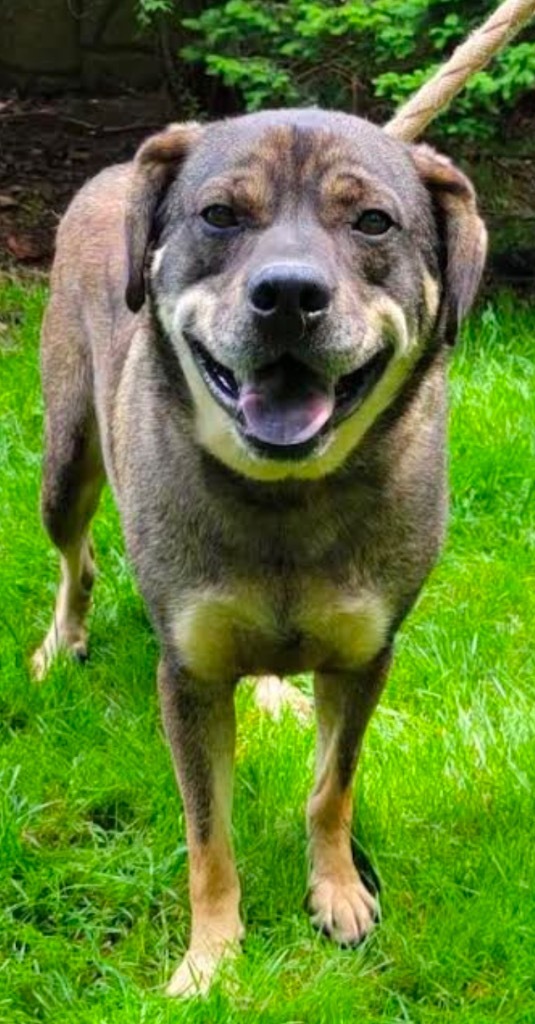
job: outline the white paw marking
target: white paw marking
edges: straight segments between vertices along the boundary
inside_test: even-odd
[[[31,659],[31,673],[34,679],[39,682],[44,679],[55,657],[63,650],[70,652],[75,659],[82,661],[87,658],[87,632],[82,626],[68,630],[64,629],[54,620],[41,646],[36,650]]]
[[[199,951],[189,950],[173,975],[166,989],[166,994],[171,997],[188,999],[203,996],[207,994],[218,970],[224,962],[234,959],[238,953],[240,947],[232,943],[228,943],[216,950]]]

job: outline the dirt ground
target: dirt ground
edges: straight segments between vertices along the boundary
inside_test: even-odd
[[[91,99],[75,95],[52,100],[16,99],[0,100],[0,270],[42,273],[48,268],[52,254],[56,226],[74,192],[89,178],[105,166],[130,159],[142,138],[178,117],[168,98],[163,94],[135,95]]]

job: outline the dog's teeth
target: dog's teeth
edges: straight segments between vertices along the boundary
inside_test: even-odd
[[[235,399],[238,395],[238,388],[235,376],[227,367],[212,361],[211,369],[221,387]]]
[[[192,347],[197,354],[198,359],[204,368],[206,372],[221,391],[234,400],[238,399],[239,389],[236,378],[231,370],[213,358],[206,348],[194,339]]]

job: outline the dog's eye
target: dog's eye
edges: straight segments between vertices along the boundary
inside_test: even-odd
[[[206,223],[211,226],[222,230],[238,226],[238,221],[235,212],[231,207],[223,204],[214,204],[204,208],[201,212],[201,216]]]
[[[363,212],[352,225],[352,229],[367,235],[376,236],[386,234],[394,223],[390,215],[383,211],[378,209],[371,209]]]

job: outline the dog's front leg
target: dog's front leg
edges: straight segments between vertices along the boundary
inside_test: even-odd
[[[372,928],[377,911],[376,902],[363,883],[354,864],[351,847],[352,782],[365,729],[382,690],[390,661],[390,651],[384,651],[367,667],[353,673],[317,673],[315,677],[315,696],[318,732],[316,783],[308,805],[308,822],[311,864],[310,885],[310,907],[315,925],[342,945],[358,943]]]
[[[192,915],[191,939],[188,951],[168,986],[168,995],[188,996],[207,991],[218,965],[223,957],[236,951],[243,932],[239,911],[240,889],[232,848],[231,829],[232,784],[235,736],[234,687],[196,681],[165,657],[159,668],[159,686],[164,724],[171,748],[185,807],[189,856],[189,885]]]

